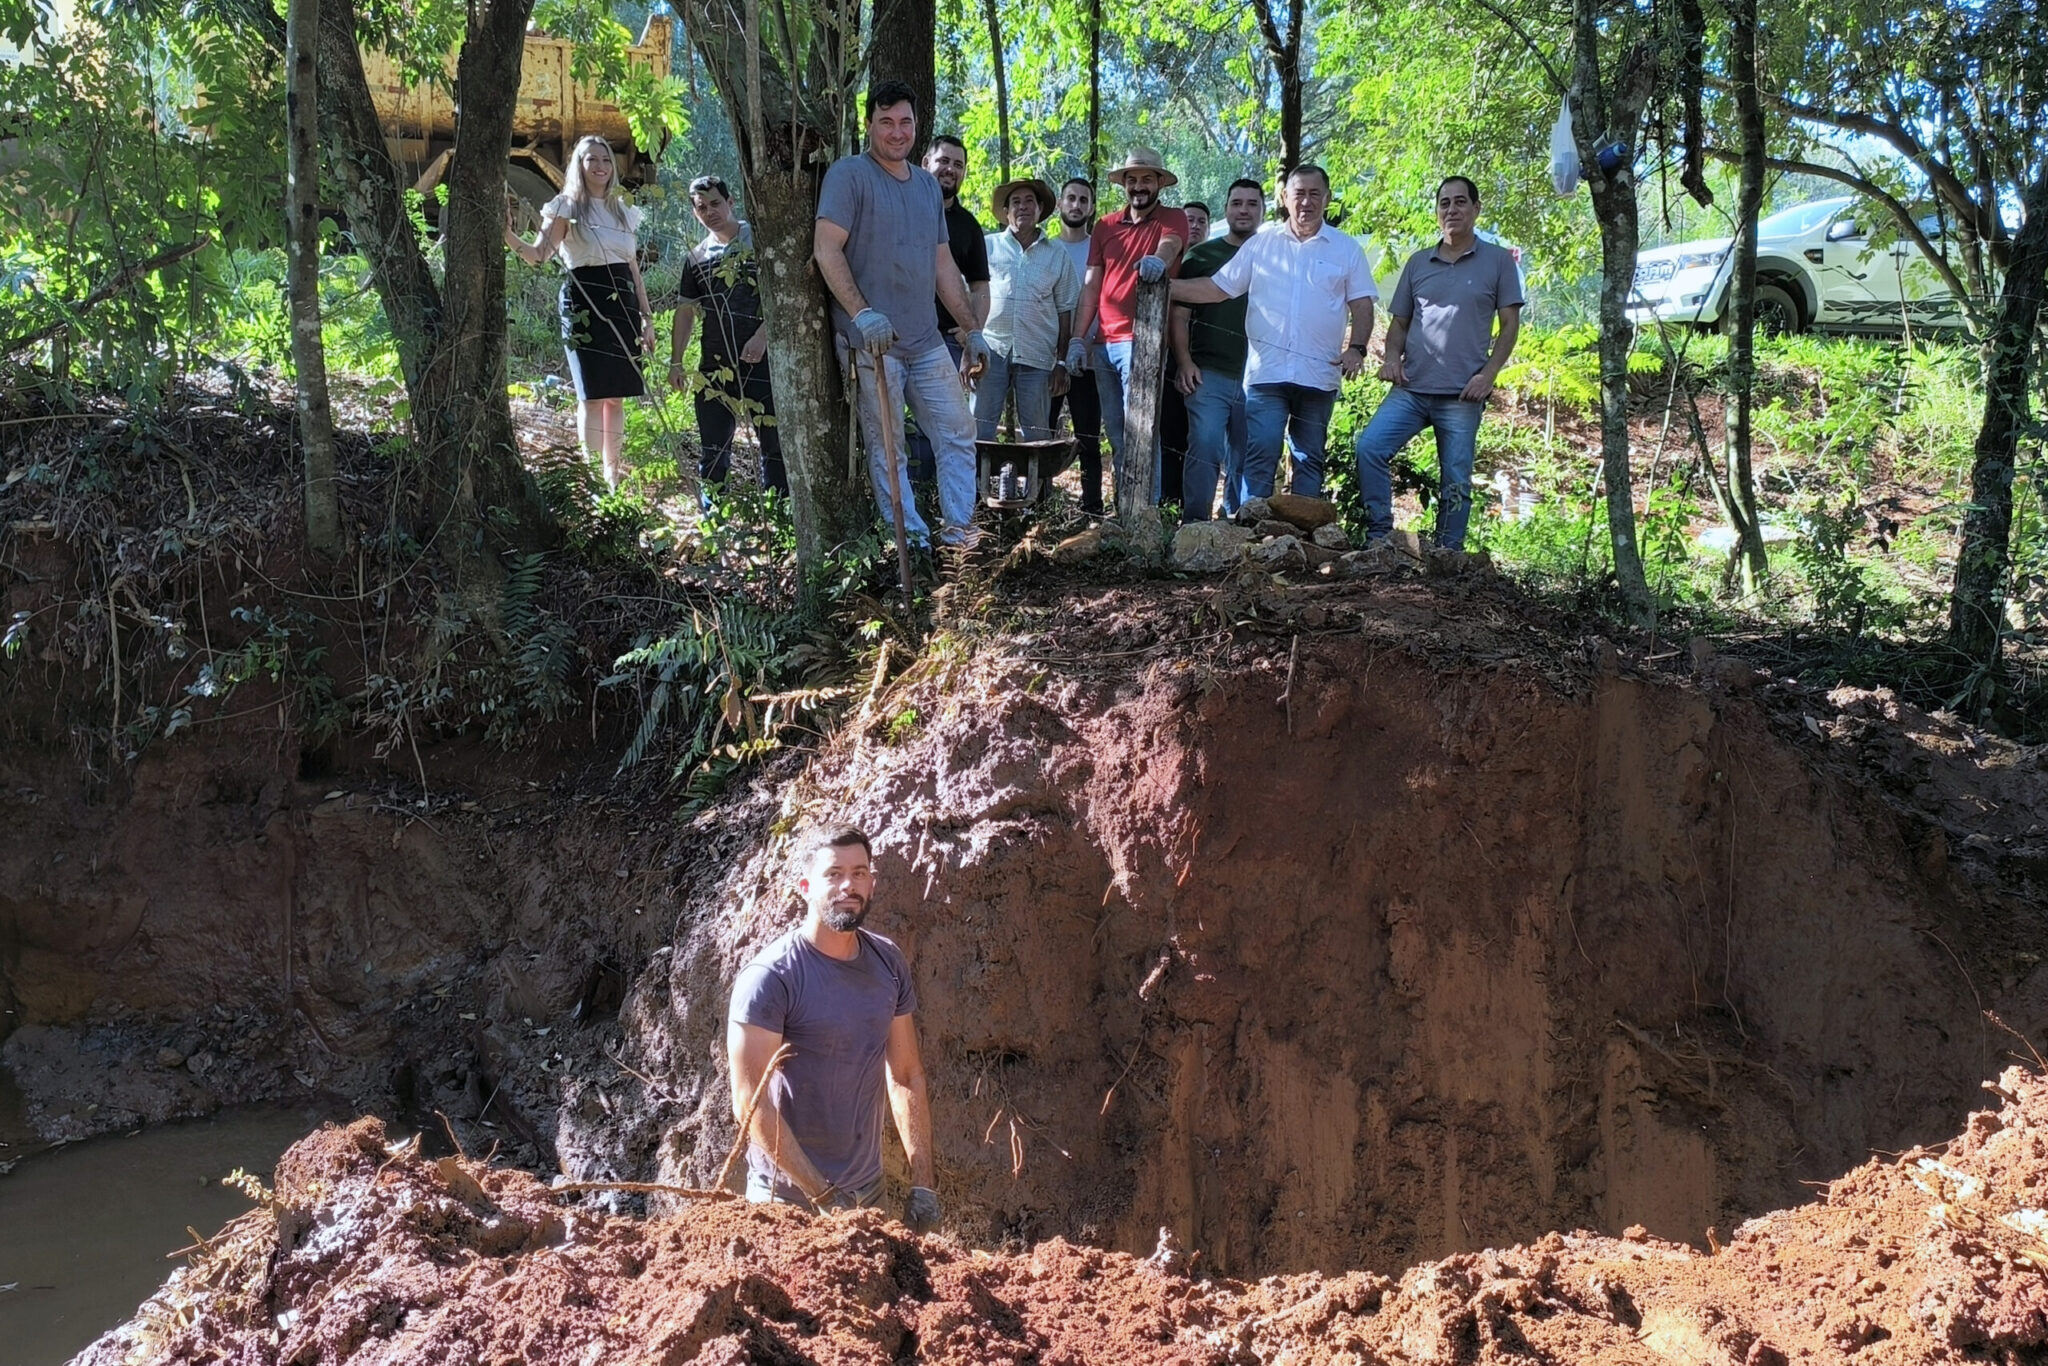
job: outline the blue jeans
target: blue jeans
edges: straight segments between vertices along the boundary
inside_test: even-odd
[[[905,498],[904,520],[907,539],[920,544],[929,539],[929,528],[918,512],[912,495],[902,418],[906,399],[919,427],[934,444],[942,543],[955,543],[964,537],[974,512],[976,479],[973,425],[964,389],[954,361],[942,345],[907,361],[892,355],[884,357],[883,372],[889,399],[888,445],[893,443]],[[868,453],[870,474],[881,515],[893,530],[896,486],[888,463],[875,382],[875,358],[864,350],[856,350],[858,407]]]
[[[908,427],[907,447],[911,478],[917,484],[931,484],[937,480],[936,463],[931,441],[916,422],[909,422]],[[943,330],[942,339],[957,369],[962,359],[962,351],[949,330]]]
[[[975,388],[973,404],[979,440],[992,441],[998,439],[998,427],[1006,399],[1014,391],[1016,398],[1017,424],[1023,441],[1051,440],[1053,434],[1049,420],[1051,371],[1023,365],[992,351]]]
[[[1288,446],[1293,466],[1291,493],[1320,498],[1329,424],[1338,391],[1285,383],[1251,385],[1245,390],[1246,452],[1240,501],[1272,494],[1283,438]]]
[[[1095,376],[1100,402],[1103,433],[1114,457],[1123,451],[1125,444],[1126,395],[1128,390],[1133,348],[1133,342],[1097,343],[1092,346],[1089,362]],[[1158,424],[1155,418],[1151,468],[1151,484],[1144,501],[1148,503],[1156,502],[1161,476],[1161,453]],[[1111,484],[1112,504],[1114,500],[1114,477],[1112,473]]]
[[[1447,549],[1462,549],[1470,516],[1477,430],[1486,405],[1452,395],[1424,395],[1396,386],[1388,394],[1356,441],[1362,495],[1367,513],[1369,537],[1386,536],[1393,528],[1390,462],[1426,426],[1434,429],[1440,468],[1440,491],[1436,520],[1435,543]]]
[[[1185,398],[1189,435],[1183,471],[1183,521],[1201,521],[1210,519],[1220,468],[1223,478],[1223,508],[1226,516],[1234,515],[1242,499],[1240,491],[1246,447],[1246,410],[1244,390],[1238,377],[1203,368],[1201,384]]]

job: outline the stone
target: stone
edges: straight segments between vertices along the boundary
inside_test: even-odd
[[[1424,546],[1419,535],[1412,531],[1397,530],[1389,534],[1385,545],[1397,555],[1418,565],[1422,564],[1425,559]]]
[[[1254,534],[1246,528],[1222,522],[1204,521],[1183,525],[1175,533],[1169,557],[1169,566],[1176,571],[1195,573],[1216,573],[1230,568],[1242,560],[1246,548]]]
[[[1298,571],[1307,568],[1307,560],[1301,540],[1294,536],[1276,536],[1251,547],[1249,557],[1258,567],[1274,572]]]
[[[212,1053],[202,1050],[191,1055],[185,1059],[184,1066],[194,1076],[205,1076],[213,1067],[216,1060]]]
[[[1304,530],[1311,531],[1339,520],[1340,508],[1328,500],[1284,493],[1275,493],[1267,500],[1271,516],[1287,521]]]
[[[1321,565],[1336,563],[1341,559],[1342,552],[1324,547],[1311,540],[1299,542],[1305,560],[1309,567],[1318,569]]]
[[[1341,552],[1351,550],[1351,544],[1348,535],[1341,526],[1335,523],[1329,523],[1314,529],[1311,538],[1314,544],[1325,549]]]
[[[1261,539],[1285,535],[1298,535],[1300,530],[1293,523],[1275,518],[1269,518],[1254,525],[1252,534]]]
[[[1241,504],[1234,518],[1240,525],[1253,526],[1263,521],[1271,520],[1274,515],[1268,498],[1254,497]]]
[[[156,1055],[156,1061],[159,1067],[169,1070],[174,1070],[184,1067],[186,1060],[186,1055],[174,1048],[165,1047],[159,1049]]]
[[[1126,542],[1125,534],[1118,527],[1105,523],[1088,529],[1059,542],[1052,550],[1049,556],[1054,563],[1065,565],[1079,564],[1095,558],[1108,550],[1123,549]]]

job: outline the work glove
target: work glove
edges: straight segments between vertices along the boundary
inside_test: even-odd
[[[903,1222],[917,1232],[929,1232],[937,1226],[941,1218],[940,1204],[936,1191],[928,1187],[915,1186],[905,1203]]]
[[[1064,366],[1071,376],[1085,371],[1087,358],[1087,346],[1084,339],[1078,337],[1070,339]]]
[[[884,355],[893,347],[897,338],[896,332],[886,315],[871,307],[864,309],[853,318],[853,323],[860,336],[860,344],[862,349],[877,357]]]
[[[1147,283],[1156,283],[1165,277],[1167,269],[1165,261],[1157,255],[1148,254],[1142,257],[1138,263],[1138,276],[1141,281]]]
[[[978,372],[986,367],[990,359],[991,349],[984,333],[978,329],[966,333],[963,342],[963,355],[970,369]]]

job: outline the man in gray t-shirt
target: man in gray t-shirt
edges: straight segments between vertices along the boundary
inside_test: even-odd
[[[979,371],[989,352],[960,274],[952,260],[940,186],[931,174],[907,161],[917,133],[914,94],[902,81],[880,81],[867,94],[868,148],[831,165],[823,182],[814,230],[814,256],[831,298],[831,313],[838,338],[854,355],[857,398],[876,497],[884,518],[893,522],[900,488],[904,528],[910,539],[923,544],[930,533],[911,500],[901,416],[906,400],[935,452],[942,544],[967,544],[976,538],[971,522],[976,498],[974,429],[961,376],[941,337],[930,303],[935,295],[961,325],[969,368]],[[878,393],[878,369],[889,398],[883,404]]]
[[[891,1112],[907,1155],[913,1184],[903,1220],[922,1232],[938,1222],[927,1091],[914,1022],[917,999],[906,958],[892,941],[862,928],[875,889],[869,841],[859,830],[845,829],[815,838],[803,849],[803,871],[797,885],[807,904],[807,918],[761,951],[736,978],[728,1011],[727,1044],[735,1119],[746,1120],[750,1106],[747,1195],[757,1203],[777,1200],[823,1211],[877,1204],[883,1187],[881,1152],[884,1108]],[[770,1075],[773,1058],[786,1045],[788,1058]]]
[[[1439,185],[1436,210],[1443,236],[1437,245],[1414,254],[1404,268],[1390,304],[1390,323],[1380,377],[1394,386],[1356,442],[1361,488],[1368,516],[1368,545],[1385,540],[1392,530],[1391,461],[1425,427],[1434,428],[1441,470],[1434,540],[1441,547],[1462,550],[1469,520],[1477,428],[1499,373],[1515,347],[1523,298],[1517,264],[1510,250],[1476,237],[1479,194],[1469,178],[1453,175]]]

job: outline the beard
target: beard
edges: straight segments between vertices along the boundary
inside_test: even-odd
[[[1148,211],[1157,201],[1156,192],[1148,189],[1132,189],[1126,191],[1126,197],[1130,208],[1141,212]]]
[[[1093,211],[1062,210],[1060,214],[1060,220],[1067,228],[1079,228],[1085,226],[1091,221]]]
[[[840,932],[850,932],[859,928],[868,916],[871,903],[863,899],[852,909],[833,904],[825,908],[821,918],[828,928]]]

